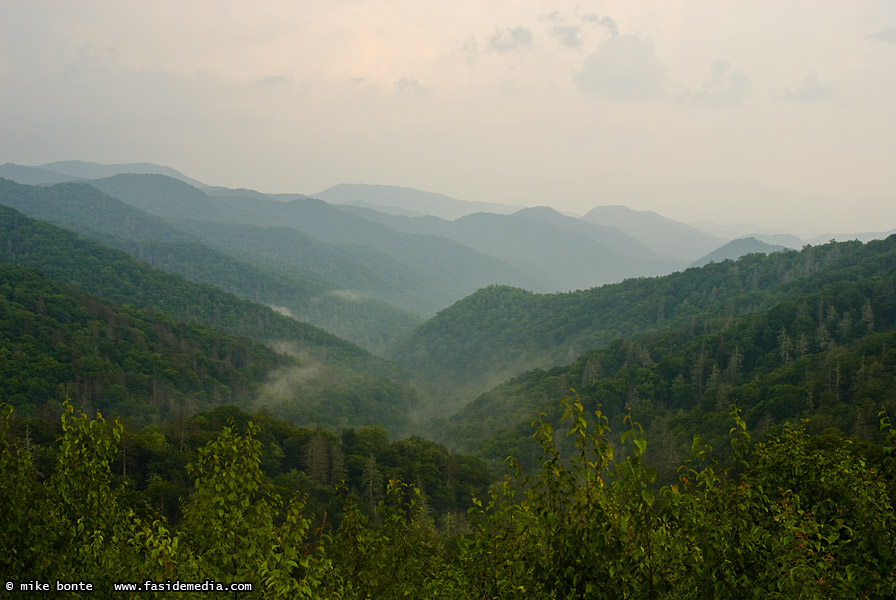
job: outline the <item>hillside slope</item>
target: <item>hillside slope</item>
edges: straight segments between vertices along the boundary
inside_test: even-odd
[[[388,263],[399,263],[414,274],[414,285],[401,287],[393,285],[392,300],[403,301],[398,306],[422,316],[428,316],[482,286],[497,283],[529,286],[532,278],[498,259],[439,236],[407,234],[347,213],[320,200],[298,199],[286,202],[256,198],[214,197],[176,180],[156,175],[121,175],[107,179],[92,181],[92,185],[108,194],[145,211],[175,222],[191,221],[253,227],[288,227],[300,232],[318,244],[328,247],[354,248],[355,254],[365,254],[375,261],[384,255],[379,268],[367,268],[368,275],[384,281],[381,287],[390,285],[393,273]],[[229,245],[236,253],[244,250],[226,236],[215,241],[222,245]],[[333,269],[333,265],[317,265],[316,270]],[[347,289],[356,289],[352,282],[347,282]],[[375,296],[387,303],[391,299]]]
[[[771,244],[760,240],[754,237],[746,237],[733,240],[721,246],[712,252],[694,262],[691,266],[700,267],[713,262],[721,262],[725,260],[736,260],[750,253],[757,253],[768,254],[772,252],[777,252],[788,249],[784,246]]]
[[[810,433],[820,433],[831,428],[864,441],[878,441],[877,413],[882,406],[896,410],[896,307],[896,238],[871,244],[852,255],[853,263],[830,272],[813,286],[758,313],[734,318],[710,318],[697,329],[687,326],[614,340],[609,346],[585,354],[568,365],[524,373],[486,392],[441,426],[444,439],[497,461],[530,447],[531,420],[541,411],[555,424],[561,419],[559,399],[574,389],[589,412],[600,408],[614,430],[624,429],[623,416],[630,414],[649,430],[648,437],[656,447],[651,457],[657,466],[672,469],[686,455],[694,434],[702,434],[707,444],[722,447],[730,426],[730,405],[736,401],[751,431],[763,432],[771,426],[806,419]]]
[[[406,382],[406,376],[396,366],[320,329],[282,315],[267,307],[247,301],[208,285],[190,282],[177,276],[154,269],[122,252],[80,238],[68,231],[28,217],[8,207],[0,206],[0,262],[38,269],[51,279],[112,302],[132,305],[149,313],[163,313],[176,319],[220,329],[232,335],[249,337],[298,358],[296,367],[270,373],[264,402],[277,413],[298,422],[340,427],[350,424],[381,423],[396,432],[406,432],[413,428],[411,421],[420,408],[417,393]]]
[[[454,398],[455,407],[521,371],[571,362],[587,351],[607,346],[614,338],[686,325],[697,330],[707,321],[765,310],[785,299],[816,290],[822,284],[847,275],[848,268],[861,259],[864,270],[892,259],[888,253],[896,241],[896,235],[883,242],[864,246],[858,242],[831,244],[769,255],[749,255],[736,262],[716,263],[657,278],[636,279],[583,291],[561,294],[537,294],[500,285],[482,289],[438,314],[392,348],[389,355],[400,364],[421,374],[426,383]]]
[[[373,298],[339,295],[340,285],[330,284],[312,272],[289,269],[277,272],[249,262],[237,252],[227,253],[227,247],[217,250],[183,223],[173,224],[109,196],[85,183],[60,184],[49,187],[23,186],[0,178],[0,203],[17,209],[32,217],[53,222],[103,244],[120,249],[153,266],[197,282],[212,284],[246,299],[276,307],[300,320],[309,322],[372,350],[381,349],[397,336],[410,330],[420,319],[412,314]],[[233,240],[232,232],[222,232],[221,236]],[[290,242],[302,234],[293,230]]]

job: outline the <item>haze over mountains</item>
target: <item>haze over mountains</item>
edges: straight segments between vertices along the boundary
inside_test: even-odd
[[[764,234],[729,240],[652,212],[611,205],[598,206],[579,219],[544,206],[527,208],[467,202],[442,195],[391,186],[340,185],[311,196],[222,188],[198,182],[172,168],[146,163],[111,165],[66,161],[31,167],[9,164],[0,167],[0,203],[36,218],[52,222],[104,245],[122,250],[144,263],[200,283],[216,286],[248,301],[259,302],[285,316],[310,323],[399,364],[414,375],[427,394],[440,398],[440,414],[455,410],[485,390],[526,369],[567,363],[588,351],[646,326],[627,315],[626,309],[642,310],[618,298],[641,294],[637,307],[648,302],[658,328],[677,312],[672,295],[658,291],[656,286],[688,287],[703,276],[691,267],[802,247],[804,242],[789,234]],[[738,310],[755,311],[758,305],[739,299]],[[702,311],[711,308],[692,299]]]
[[[250,190],[230,190],[204,185],[170,168],[149,164],[97,165],[73,160],[32,167],[4,164],[0,172],[19,182],[50,183],[78,178],[144,212],[179,223],[179,228],[192,227],[191,235],[244,261],[251,256],[257,265],[314,280],[330,289],[345,290],[343,297],[371,297],[425,318],[484,285],[507,284],[543,292],[586,288],[634,276],[659,275],[680,268],[723,242],[657,215],[616,209],[607,214],[593,211],[586,219],[575,219],[545,207],[532,209],[466,202],[441,195],[388,186],[342,185],[326,190],[319,195],[344,204],[337,207],[297,194],[272,197]],[[396,209],[431,215],[416,217],[387,214]],[[666,240],[656,249],[649,248],[646,238]],[[387,282],[377,278],[388,271]],[[449,221],[432,213],[455,218]]]

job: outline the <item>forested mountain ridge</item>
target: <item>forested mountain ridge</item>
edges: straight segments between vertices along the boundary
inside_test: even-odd
[[[773,244],[760,240],[755,237],[745,237],[733,240],[727,243],[708,254],[693,262],[691,266],[700,267],[713,262],[720,262],[724,260],[736,260],[743,256],[753,253],[761,253],[766,254],[781,251],[788,248],[782,245]]]
[[[333,426],[378,422],[389,412],[385,425],[395,432],[407,432],[421,407],[417,392],[406,381],[407,377],[398,367],[320,329],[282,315],[269,308],[236,297],[211,286],[187,281],[178,276],[156,270],[124,253],[83,239],[68,231],[28,217],[8,207],[0,206],[0,262],[38,269],[51,279],[76,286],[81,292],[99,296],[107,300],[165,314],[173,318],[220,329],[233,335],[245,336],[271,345],[299,359],[279,370],[273,360],[264,382],[267,387],[264,403],[277,413],[299,422]]]
[[[35,270],[0,263],[0,396],[24,415],[34,417],[41,410],[58,411],[67,397],[89,412],[98,410],[142,425],[175,420],[225,403],[251,407],[271,372],[299,362],[247,338],[239,338],[196,324],[179,323],[158,312],[147,312],[82,293],[75,288],[52,281]]]
[[[152,217],[103,195],[83,216],[72,203],[55,213],[87,234],[142,256],[145,262],[0,205],[0,549],[0,569],[16,595],[32,594],[36,582],[95,587],[71,591],[72,597],[109,596],[114,582],[141,582],[135,597],[171,597],[171,582],[250,583],[243,597],[376,599],[406,598],[555,600],[561,598],[759,598],[892,599],[896,593],[896,430],[896,237],[866,244],[846,242],[741,259],[574,293],[541,295],[506,286],[487,286],[420,326],[403,358],[424,367],[422,379],[447,391],[432,403],[448,413],[457,380],[479,385],[494,377],[512,376],[429,429],[452,447],[474,449],[478,456],[464,456],[418,436],[396,441],[437,412],[420,399],[407,371],[331,334],[215,288],[151,268],[149,262],[209,279],[224,278],[247,293],[305,293],[287,267],[314,242],[286,222],[335,214],[317,202],[285,203],[284,222],[247,224]],[[29,191],[35,210],[94,194],[84,183]],[[231,192],[202,206],[268,207],[266,198]],[[253,249],[252,261],[237,261],[223,249],[228,236]],[[367,252],[372,265],[389,253],[342,245],[330,258]],[[512,467],[503,479],[494,479],[483,459]],[[198,591],[190,596],[220,598],[219,591]],[[564,365],[518,372],[529,364]],[[119,182],[157,180],[123,175]]]
[[[662,277],[635,279],[583,291],[561,294],[536,294],[504,286],[492,286],[467,297],[418,327],[411,336],[395,345],[388,356],[421,375],[431,385],[449,395],[453,394],[459,403],[527,369],[569,363],[586,352],[605,346],[618,337],[628,337],[652,330],[659,331],[684,325],[699,331],[705,322],[764,310],[785,299],[806,295],[833,281],[871,275],[893,263],[894,237],[864,245],[858,242],[836,243],[768,255],[747,255],[736,262],[724,261]]]
[[[193,597],[218,598],[228,582],[240,582],[243,596],[357,599],[407,597],[480,600],[500,598],[554,599],[558,597],[608,599],[624,596],[681,600],[699,596],[734,600],[745,597],[891,598],[896,590],[896,521],[893,512],[896,435],[889,417],[881,416],[884,443],[878,447],[835,436],[808,436],[803,428],[789,426],[755,444],[737,408],[729,412],[726,467],[697,439],[680,465],[677,482],[658,486],[655,472],[645,464],[648,441],[633,421],[616,444],[599,409],[593,417],[576,398],[565,398],[562,430],[541,420],[530,443],[541,445],[539,467],[531,474],[514,473],[484,492],[481,467],[434,444],[414,438],[389,445],[377,430],[345,431],[338,442],[325,432],[297,430],[260,414],[255,424],[239,411],[218,410],[167,429],[125,433],[121,423],[89,418],[65,405],[57,444],[48,441],[43,422],[36,437],[0,402],[0,498],[8,508],[0,514],[0,544],[12,551],[0,554],[8,590],[33,591],[35,579],[92,595],[125,582],[141,582],[130,589],[168,596],[174,582],[206,582]],[[349,476],[353,493],[335,492],[324,481]],[[460,484],[473,494],[466,515],[450,510],[462,504]],[[569,439],[574,448],[570,461],[560,447]],[[342,510],[326,510],[341,500]],[[215,424],[221,433],[208,439]]]
[[[291,228],[308,236],[318,244],[353,247],[375,259],[382,255],[388,262],[397,262],[415,274],[415,286],[400,288],[393,281],[392,300],[405,298],[407,302],[398,306],[421,315],[429,315],[484,285],[497,282],[529,286],[531,277],[498,259],[439,236],[403,233],[345,212],[320,200],[305,198],[284,202],[256,198],[214,197],[178,181],[156,175],[119,175],[111,178],[91,181],[92,185],[112,196],[148,212],[172,221],[187,220],[240,226]],[[391,282],[392,274],[391,266],[368,261],[369,274]],[[244,250],[225,237],[215,240],[237,252]],[[429,291],[436,300],[423,302],[419,288]],[[342,282],[348,289],[355,289],[351,282]],[[320,265],[317,270],[333,267]]]
[[[123,250],[142,261],[197,282],[210,284],[250,300],[285,310],[297,319],[309,322],[370,349],[380,349],[395,336],[407,331],[420,320],[415,315],[369,297],[340,295],[341,287],[327,284],[312,272],[304,279],[296,268],[284,268],[279,271],[256,264],[248,264],[243,256],[228,254],[226,245],[221,249],[213,249],[214,239],[204,245],[203,237],[196,234],[197,224],[171,223],[109,196],[86,183],[59,184],[48,187],[26,186],[0,178],[0,203],[17,209],[32,217],[56,223],[102,244]],[[283,249],[303,234],[291,229],[293,235],[286,238]],[[261,228],[264,240],[278,241],[268,228]],[[223,238],[233,233],[225,231],[220,233]],[[332,259],[328,264],[339,263]]]
[[[465,407],[443,426],[444,439],[499,462],[509,453],[521,458],[533,458],[527,440],[533,415],[543,411],[555,425],[561,416],[555,398],[574,387],[586,408],[600,407],[614,429],[622,427],[627,413],[646,427],[654,448],[648,457],[668,479],[679,457],[686,455],[693,435],[700,434],[716,448],[728,432],[727,414],[736,401],[750,430],[763,432],[774,425],[806,419],[808,432],[819,434],[830,428],[864,441],[881,441],[877,431],[877,413],[883,406],[892,414],[896,404],[896,282],[896,239],[870,243],[885,246],[877,256],[887,262],[845,269],[852,272],[829,278],[815,291],[785,299],[759,314],[711,318],[696,328],[690,325],[615,340],[608,347],[585,354],[569,365],[524,373],[490,390]]]

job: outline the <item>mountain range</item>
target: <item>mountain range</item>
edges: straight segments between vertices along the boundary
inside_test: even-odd
[[[33,167],[0,165],[0,203],[22,213],[5,212],[5,261],[40,269],[50,278],[75,285],[84,293],[201,323],[283,349],[315,366],[338,357],[347,360],[283,385],[322,394],[336,378],[383,390],[369,397],[375,406],[386,397],[390,419],[400,431],[434,418],[440,424],[484,393],[530,369],[554,369],[624,339],[743,318],[769,309],[797,295],[815,293],[833,270],[856,258],[854,245],[828,245],[816,252],[791,235],[763,233],[730,241],[651,212],[600,205],[579,219],[546,207],[485,206],[403,187],[342,185],[317,194],[271,194],[206,185],[169,168],[145,163],[106,165],[69,161]],[[321,396],[296,410],[294,389],[277,410],[330,425],[351,422],[352,393],[338,385],[340,399],[329,416]],[[52,223],[92,241],[79,241],[28,217]],[[24,234],[56,240],[34,246]],[[474,429],[452,425],[457,440]],[[295,348],[293,340],[317,340],[310,346]],[[180,277],[166,280],[154,267]],[[370,406],[359,413],[369,415],[381,410]],[[68,249],[48,254],[43,247]],[[441,215],[432,207],[444,204]]]

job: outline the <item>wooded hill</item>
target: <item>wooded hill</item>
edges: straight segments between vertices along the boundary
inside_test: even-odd
[[[896,590],[896,437],[890,416],[896,411],[896,237],[869,243],[837,243],[725,262],[573,293],[540,295],[507,286],[488,286],[436,315],[393,351],[421,382],[443,392],[433,397],[443,414],[429,429],[450,445],[520,469],[490,486],[486,463],[418,436],[391,442],[438,412],[419,397],[408,371],[322,330],[204,283],[195,283],[5,206],[0,206],[0,500],[0,568],[10,581],[91,581],[110,590],[112,581],[252,581],[255,597],[399,598],[734,598],[753,597],[892,598]],[[97,183],[155,215],[80,183],[38,188],[0,181],[0,196],[88,235],[200,279],[228,281],[245,296],[316,298],[341,288],[295,275],[297,262],[373,288],[396,277],[398,291],[431,265],[430,283],[489,275],[493,261],[473,271],[452,267],[457,243],[424,236],[393,236],[374,223],[342,218],[322,203],[306,199],[274,205],[262,195],[210,194],[157,175],[116,177]],[[340,241],[327,248],[301,227],[313,226]],[[500,383],[462,408],[460,401],[492,383]],[[419,254],[403,264],[395,254],[417,248]],[[164,589],[141,591],[141,597],[167,597]]]
[[[644,425],[655,448],[646,457],[668,478],[698,432],[715,447],[727,436],[730,404],[737,403],[752,431],[764,432],[781,423],[805,420],[807,431],[816,435],[831,429],[867,442],[879,441],[876,416],[881,407],[896,412],[896,238],[861,244],[834,244],[818,249],[822,256],[835,251],[852,256],[852,265],[829,269],[814,282],[805,281],[796,287],[805,291],[757,313],[735,317],[710,313],[701,319],[661,331],[653,331],[612,341],[608,346],[585,354],[569,365],[524,373],[486,392],[445,422],[444,437],[499,463],[509,454],[522,458],[528,447],[529,467],[534,459],[528,440],[533,415],[542,412],[555,425],[562,415],[556,398],[574,387],[588,410],[600,408],[616,429],[628,414]],[[774,266],[781,257],[771,256],[764,259]]]
[[[836,243],[767,255],[753,254],[736,261],[725,261],[656,278],[639,278],[587,290],[561,294],[537,294],[505,286],[492,286],[480,290],[420,325],[413,334],[393,346],[388,355],[406,368],[422,375],[426,382],[456,401],[451,406],[458,408],[483,391],[527,369],[571,363],[586,352],[606,346],[615,339],[684,327],[698,335],[712,321],[770,309],[776,303],[814,293],[833,281],[878,276],[893,262],[891,240],[864,245],[858,242]]]
[[[229,347],[250,348],[272,358],[258,363],[248,390],[231,399],[220,393],[207,402],[199,396],[191,400],[186,388],[173,387],[170,392],[194,408],[186,412],[236,399],[244,406],[267,405],[271,410],[301,422],[335,427],[382,422],[392,432],[406,432],[421,402],[405,376],[396,366],[324,331],[282,315],[265,306],[246,301],[208,285],[194,283],[150,267],[120,251],[107,248],[49,224],[25,216],[12,209],[0,205],[0,262],[37,269],[59,284],[52,284],[26,271],[9,271],[6,282],[12,295],[19,288],[31,302],[14,306],[20,317],[13,322],[4,343],[21,352],[35,352],[23,356],[38,369],[18,374],[28,381],[36,380],[47,395],[26,396],[21,399],[39,407],[44,401],[60,402],[77,381],[75,357],[88,355],[100,344],[116,357],[105,356],[90,376],[110,395],[113,382],[122,385],[132,376],[141,382],[132,389],[114,387],[115,396],[87,395],[93,407],[110,409],[109,403],[138,404],[121,414],[142,414],[151,421],[161,416],[153,407],[140,408],[138,400],[157,373],[152,351],[141,341],[158,322],[185,321],[227,332],[230,336],[206,330],[202,341],[184,343],[188,358],[162,355],[162,359],[179,364],[184,370],[195,363],[199,352],[212,352],[211,361],[225,358]],[[70,306],[102,304],[104,308],[74,324],[59,316],[47,321],[42,314],[40,299],[45,292],[62,297]],[[57,380],[43,382],[38,366],[48,358],[66,363]],[[18,337],[28,325],[41,330],[40,344],[22,346]],[[135,322],[127,327],[145,332],[132,335],[114,329],[117,322]],[[262,342],[290,356],[289,360],[261,346]],[[233,339],[233,335],[255,339],[255,345]],[[135,363],[130,347],[144,358]],[[83,345],[73,350],[68,344]],[[391,415],[383,420],[383,410]],[[44,291],[30,289],[34,284]],[[169,351],[177,354],[176,344]]]
[[[232,254],[213,248],[215,236],[239,242],[240,235],[253,234],[282,251],[292,248],[297,256],[310,250],[314,259],[335,267],[352,263],[340,257],[338,249],[330,250],[309,240],[308,236],[293,229],[250,227],[237,231],[228,230],[225,225],[208,225],[212,233],[204,231],[198,223],[191,223],[192,229],[185,229],[185,223],[173,224],[109,196],[84,183],[54,185],[50,187],[25,186],[0,178],[0,203],[17,209],[32,217],[52,222],[102,244],[123,250],[144,262],[194,281],[213,285],[249,300],[277,307],[303,321],[314,323],[342,337],[371,348],[381,348],[396,335],[409,330],[421,320],[411,313],[372,298],[341,293],[338,286],[312,274],[304,276],[301,268],[284,260],[258,258],[254,265],[238,252]],[[352,276],[362,277],[365,272],[363,265],[355,267]]]

